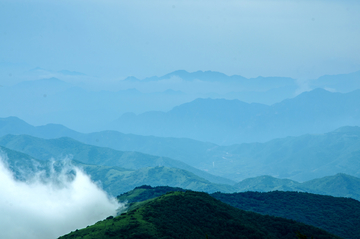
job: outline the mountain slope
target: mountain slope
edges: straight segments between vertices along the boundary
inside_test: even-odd
[[[347,198],[338,198],[307,193],[274,191],[266,193],[250,192],[228,194],[216,193],[210,195],[234,207],[263,214],[286,218],[294,220],[318,227],[344,238],[358,238],[360,231],[360,202],[356,200]]]
[[[219,191],[224,192],[234,192],[235,190],[231,185],[215,184],[203,179],[188,171],[176,168],[160,167],[147,167],[136,170],[119,173],[115,173],[114,170],[110,171],[106,170],[107,173],[112,172],[111,178],[107,175],[99,178],[101,181],[105,181],[104,189],[105,189],[115,196],[130,190],[138,186],[145,185],[143,184],[154,186],[164,186],[179,187],[191,190],[198,191],[208,192],[210,193]],[[93,174],[99,172],[99,168],[94,172],[88,171],[85,167],[85,171],[89,173],[94,179]]]
[[[167,194],[143,203],[137,208],[119,216],[114,218],[110,217],[107,219],[87,228],[74,232],[59,238],[159,238],[254,238],[294,238],[297,230],[305,235],[317,238],[338,238],[320,229],[290,220],[268,216],[265,216],[237,209],[223,203],[215,199],[204,193],[188,192],[175,192]]]
[[[360,164],[357,159],[360,151],[360,127],[344,127],[328,133],[317,135],[305,135],[297,137],[290,137],[272,140],[268,142],[260,144],[261,143],[234,145],[228,148],[226,159],[219,162],[215,161],[219,169],[219,173],[211,172],[220,176],[221,169],[224,173],[233,174],[235,178],[237,174],[241,176],[253,177],[248,172],[255,173],[259,175],[269,175],[281,178],[287,178],[300,181],[304,181],[312,179],[340,173],[344,173],[359,177]]]
[[[360,178],[359,178],[344,174],[335,174],[337,175],[315,179],[302,183],[301,186],[306,189],[310,190],[319,194],[331,195],[333,196],[350,197],[356,199],[360,201]]]
[[[287,192],[281,192],[277,191],[267,193],[251,192],[235,193],[229,194],[217,192],[209,195],[215,198],[234,207],[248,211],[251,211],[266,215],[271,215],[291,219],[321,228],[344,238],[357,239],[360,232],[360,202],[352,199],[318,195],[309,193]],[[117,197],[120,202],[126,202],[130,205],[130,209],[136,207],[137,202],[145,201],[163,195],[172,191],[184,191],[184,189],[167,187],[156,187],[142,186],[121,195]]]

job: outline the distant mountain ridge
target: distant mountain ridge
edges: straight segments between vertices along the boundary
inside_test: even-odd
[[[301,183],[292,180],[286,179],[280,179],[269,176],[261,176],[253,178],[248,178],[232,186],[239,192],[254,191],[259,192],[282,191],[287,191],[306,192],[323,195],[330,195],[336,197],[347,197],[355,199],[360,201],[360,178],[341,173],[335,175],[318,178]]]
[[[185,81],[191,81],[198,80],[208,82],[239,83],[242,84],[245,90],[264,89],[271,89],[286,87],[289,89],[295,89],[299,86],[296,80],[289,77],[264,77],[260,76],[255,78],[247,78],[240,75],[235,75],[229,76],[223,73],[214,71],[204,71],[188,72],[184,70],[176,70],[178,71],[171,72],[160,77],[156,76],[147,77],[141,80],[133,76],[126,77],[125,81],[140,82],[144,83],[154,81],[159,81],[169,79],[173,77],[179,78]],[[320,77],[316,79],[305,81],[305,83],[310,89],[321,88],[336,92],[346,93],[360,88],[360,71],[349,73],[348,74],[326,75]]]
[[[310,81],[310,87],[318,88],[319,87],[330,90],[334,91],[343,92],[349,92],[355,89],[359,89],[360,87],[360,71],[356,71],[356,72],[349,73],[347,74],[327,75],[322,76],[315,80]]]
[[[127,114],[121,117],[112,125],[113,129],[125,133],[130,133],[142,135],[151,135],[163,137],[183,137],[225,145],[248,142],[264,142],[276,138],[291,136],[297,136],[308,133],[324,133],[343,126],[352,125],[360,125],[360,90],[344,94],[340,93],[332,93],[319,88],[310,92],[305,92],[292,99],[288,99],[270,106],[259,104],[250,104],[235,100],[213,99],[197,99],[191,102],[178,106],[167,112],[150,111],[139,115]]]
[[[67,136],[68,137],[72,137],[76,138],[77,135],[82,135],[79,133],[59,124],[49,124],[41,126],[35,126],[31,125],[20,119],[16,117],[7,117],[5,118],[0,118],[0,135],[3,136],[9,134],[25,134],[43,138],[55,138]]]
[[[155,76],[141,80],[131,77],[125,80],[112,81],[95,86],[97,77],[87,76],[75,71],[64,70],[57,72],[39,68],[23,72],[20,77],[23,81],[12,84],[4,84],[0,89],[0,100],[2,104],[0,111],[0,117],[14,116],[19,117],[35,125],[41,125],[51,123],[61,124],[81,132],[91,132],[111,129],[110,124],[123,114],[128,112],[139,114],[151,111],[168,111],[175,107],[199,98],[224,99],[231,100],[235,99],[249,103],[255,102],[270,105],[292,98],[305,90],[320,88],[335,92],[346,93],[360,88],[360,77],[359,72],[341,75],[327,76],[317,79],[303,82],[287,77],[259,77],[248,79],[238,75],[229,76],[220,72],[208,71],[187,72],[182,70],[172,72],[159,77]]]

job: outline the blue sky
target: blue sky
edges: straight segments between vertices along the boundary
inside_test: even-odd
[[[55,1],[35,0],[31,1],[11,0],[2,0],[0,4],[0,66],[19,65],[30,68],[39,67],[56,71],[63,69],[82,72],[97,77],[122,79],[131,75],[141,78],[156,75],[163,75],[172,71],[183,69],[188,71],[207,70],[219,71],[229,75],[238,74],[246,77],[267,76],[288,76],[300,79],[316,78],[325,74],[336,74],[353,72],[360,69],[360,1],[342,1],[254,0],[250,1],[236,0],[198,0],[191,1],[153,0],[116,1],[104,0],[71,0]]]

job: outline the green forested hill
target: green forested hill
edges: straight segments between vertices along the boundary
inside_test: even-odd
[[[115,218],[110,217],[91,226],[71,233],[59,238],[63,239],[70,238],[96,239],[107,238],[185,238],[189,239],[208,238],[216,239],[221,238],[271,238],[292,239],[296,238],[296,233],[299,232],[304,235],[320,239],[339,238],[320,229],[290,220],[277,217],[267,216],[241,210],[230,206],[217,200],[205,193],[186,191],[188,192],[175,192],[169,193],[143,203],[136,208]]]
[[[263,214],[286,218],[294,220],[321,228],[334,234],[344,238],[357,239],[360,232],[360,202],[352,199],[319,195],[307,193],[289,192],[284,192],[277,191],[268,193],[252,192],[248,192],[227,194],[218,192],[209,195],[215,198],[234,207]],[[155,187],[143,186],[118,196],[118,200],[122,202],[128,202],[130,206],[134,203],[144,201],[167,193],[173,191],[184,191],[184,189],[165,187]]]
[[[321,228],[334,234],[342,237],[356,239],[360,234],[360,202],[356,200],[348,198],[340,198],[307,193],[273,191],[268,193],[250,192],[228,194],[218,193],[211,194],[211,196],[230,205],[244,210],[291,219]]]

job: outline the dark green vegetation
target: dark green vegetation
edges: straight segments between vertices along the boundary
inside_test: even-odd
[[[329,232],[344,238],[354,239],[359,238],[360,232],[360,202],[356,200],[348,198],[341,198],[305,193],[275,191],[266,193],[252,192],[237,193],[229,194],[217,193],[211,194],[211,196],[234,207],[267,215],[271,215],[294,220],[321,228]]]
[[[95,238],[99,239],[104,238],[211,238],[272,238],[291,239],[296,238],[297,231],[306,236],[322,239],[338,238],[320,229],[290,220],[277,217],[266,216],[234,208],[215,199],[205,193],[186,191],[188,192],[172,192],[148,201],[144,202],[136,208],[115,218],[109,216],[106,220],[98,222],[94,225],[71,233],[60,238],[64,239],[69,238],[82,238],[86,239]]]
[[[154,187],[147,185],[142,185],[142,186],[134,188],[133,190],[129,191],[118,196],[117,197],[118,201],[126,203],[125,202],[129,204],[138,202],[142,202],[156,197],[161,196],[169,192],[179,191],[182,192],[188,191],[188,190],[178,187],[160,186]]]
[[[303,223],[321,228],[327,231],[344,238],[356,239],[360,233],[360,202],[352,199],[318,195],[309,193],[289,192],[284,192],[277,191],[268,193],[252,192],[248,192],[227,194],[218,192],[209,195],[215,198],[234,207],[244,210],[269,215],[286,218],[298,221]],[[143,186],[118,196],[118,200],[122,202],[127,202],[131,207],[136,207],[138,202],[145,201],[165,194],[172,191],[184,191],[184,189],[165,187],[155,187]]]

